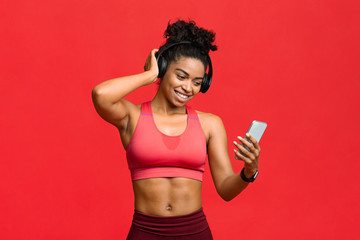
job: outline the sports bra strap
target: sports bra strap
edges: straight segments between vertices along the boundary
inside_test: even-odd
[[[198,115],[195,111],[195,110],[192,109],[192,107],[186,105],[188,118],[191,119],[195,120],[199,120]]]
[[[152,115],[151,103],[149,100],[148,102],[142,103],[141,108],[141,114],[144,115]]]

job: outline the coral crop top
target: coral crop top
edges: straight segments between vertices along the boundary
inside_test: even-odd
[[[181,135],[175,136],[168,136],[158,130],[154,121],[150,102],[146,102],[141,105],[141,113],[134,133],[126,150],[126,156],[131,175],[132,180],[160,177],[181,177],[194,179],[202,181],[207,152],[206,145],[206,138],[202,129],[200,123],[197,113],[190,107],[186,106],[188,116],[186,129]]]

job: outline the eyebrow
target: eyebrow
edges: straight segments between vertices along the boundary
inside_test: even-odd
[[[189,76],[189,72],[188,74],[185,70],[178,68],[175,69],[182,72],[186,75]],[[197,77],[194,79],[203,79],[203,77]]]

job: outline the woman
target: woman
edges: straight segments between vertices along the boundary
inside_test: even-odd
[[[239,142],[234,141],[235,158],[244,161],[244,167],[241,173],[234,173],[227,150],[227,139],[224,127],[220,118],[212,114],[194,110],[186,104],[200,92],[206,92],[210,85],[212,72],[211,62],[208,52],[218,50],[213,44],[215,36],[213,32],[197,27],[194,22],[179,21],[169,24],[165,32],[166,44],[158,50],[152,50],[145,63],[145,71],[139,74],[117,78],[100,83],[93,90],[93,102],[98,113],[102,118],[116,126],[119,130],[123,146],[126,150],[129,167],[131,174],[135,200],[135,211],[132,225],[127,239],[213,239],[202,209],[201,192],[204,166],[207,155],[212,176],[217,192],[225,201],[229,201],[238,195],[257,175],[260,148],[255,139],[248,135],[252,144],[239,137]],[[160,78],[159,87],[154,99],[138,106],[122,98],[142,86],[154,83]],[[251,151],[246,150],[241,143],[247,146]]]

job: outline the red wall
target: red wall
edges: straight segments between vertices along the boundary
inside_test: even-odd
[[[133,210],[133,198],[130,177],[118,132],[96,114],[91,101],[91,88],[100,82],[111,78],[140,72],[149,51],[163,43],[162,34],[169,19],[192,18],[201,26],[216,31],[219,51],[211,54],[214,68],[213,83],[208,93],[198,95],[191,104],[196,109],[213,113],[221,116],[227,129],[230,153],[233,149],[231,142],[238,135],[244,135],[251,121],[255,119],[268,122],[268,128],[261,142],[262,149],[259,178],[240,196],[227,204],[216,193],[207,168],[203,185],[204,208],[215,239],[359,239],[359,162],[359,92],[360,88],[359,59],[359,1],[286,1],[208,1],[147,1],[81,0],[29,1],[13,0],[1,2],[0,63],[1,98],[0,105],[1,151],[0,182],[0,239],[95,239],[124,239],[129,228]],[[127,98],[136,103],[151,99],[156,89],[155,85],[141,88]],[[235,171],[242,169],[242,163],[233,160]]]

